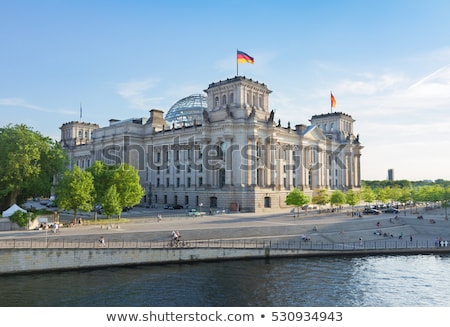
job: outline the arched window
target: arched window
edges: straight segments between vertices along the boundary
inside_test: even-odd
[[[232,93],[231,92],[229,98],[229,102],[231,105],[234,101],[234,94]]]
[[[222,105],[226,105],[226,95],[223,95],[222,98]]]
[[[219,98],[217,95],[215,98],[215,107],[218,107],[219,105]]]

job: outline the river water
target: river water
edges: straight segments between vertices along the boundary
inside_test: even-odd
[[[106,306],[135,307],[197,307],[218,306],[241,307],[277,306],[364,307],[407,307],[450,306],[450,297],[448,293],[450,286],[450,256],[424,255],[404,256],[331,257],[313,258],[292,258],[261,260],[252,260],[140,266],[132,267],[115,267],[87,270],[0,276],[0,306],[88,307]]]

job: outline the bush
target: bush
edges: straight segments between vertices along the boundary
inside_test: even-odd
[[[19,210],[15,212],[14,213],[14,214],[10,216],[10,221],[16,223],[21,227],[24,227],[28,225],[29,221],[29,215],[27,212],[23,212]]]

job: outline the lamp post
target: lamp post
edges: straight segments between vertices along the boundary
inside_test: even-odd
[[[199,204],[200,210],[199,209],[201,215],[202,211],[203,203],[201,203]]]

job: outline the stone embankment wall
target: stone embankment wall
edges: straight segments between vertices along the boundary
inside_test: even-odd
[[[113,266],[148,264],[179,263],[201,261],[213,261],[258,258],[287,257],[291,256],[300,257],[344,255],[366,255],[413,254],[450,253],[450,248],[423,249],[365,250],[334,251],[294,249],[248,248],[218,248],[174,249],[144,249],[140,248],[124,249],[96,248],[84,249],[0,249],[0,274],[60,270],[66,270]]]

